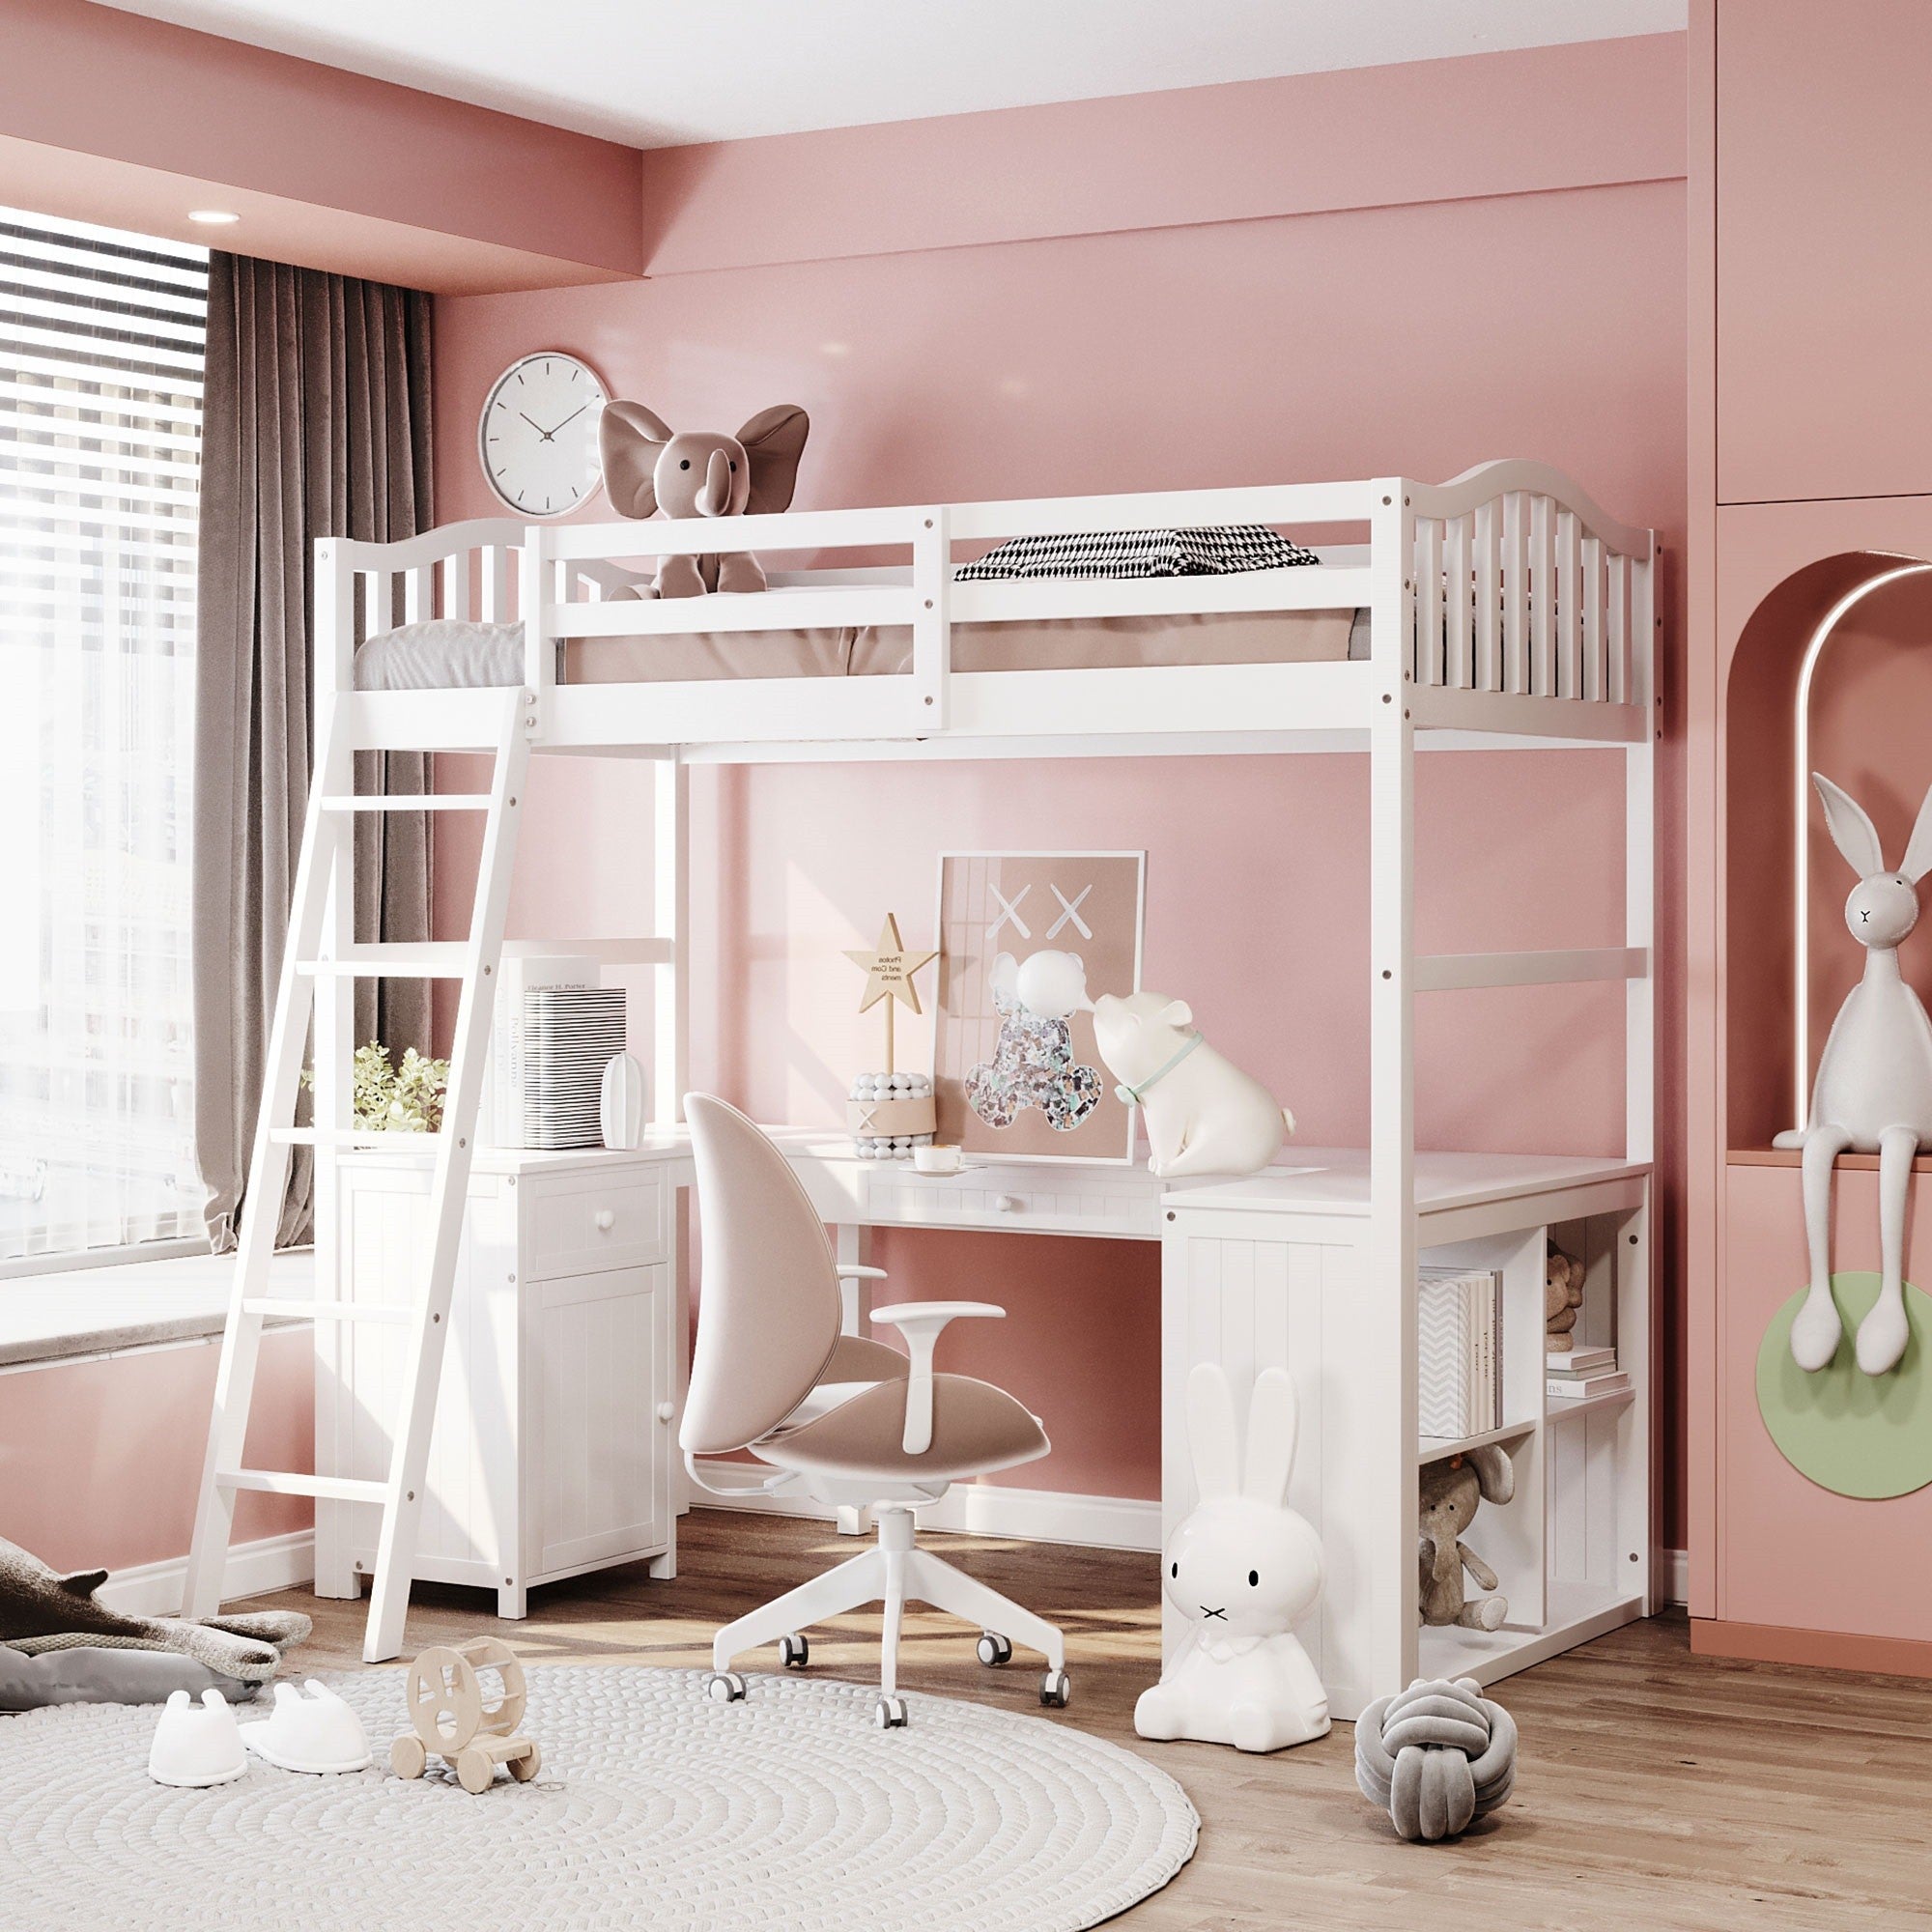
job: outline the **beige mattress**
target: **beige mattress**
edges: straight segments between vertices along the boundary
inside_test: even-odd
[[[953,626],[952,668],[961,672],[1339,660],[1366,654],[1366,613],[1346,610],[1144,615]],[[910,669],[910,630],[848,628],[574,639],[559,646],[559,680],[572,685],[814,675],[875,675]],[[357,687],[382,690],[476,688],[522,682],[522,627],[438,619],[399,628],[369,639],[355,655]]]

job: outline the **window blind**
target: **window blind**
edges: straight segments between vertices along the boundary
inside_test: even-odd
[[[205,249],[0,208],[0,1263],[199,1234],[201,1192],[192,1157],[189,867],[197,492],[208,278]]]

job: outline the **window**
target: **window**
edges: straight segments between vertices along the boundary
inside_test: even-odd
[[[207,294],[206,250],[0,208],[0,1264],[200,1234],[203,1192],[193,1163],[189,874],[197,487]]]

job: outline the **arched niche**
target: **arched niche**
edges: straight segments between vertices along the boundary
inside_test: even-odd
[[[1775,1133],[1802,1122],[1817,1058],[1834,1014],[1862,971],[1864,954],[1843,926],[1842,906],[1853,877],[1831,842],[1809,783],[1809,770],[1820,770],[1845,787],[1873,815],[1889,862],[1897,862],[1932,770],[1932,558],[1860,550],[1826,556],[1789,575],[1758,604],[1738,638],[1726,689],[1724,972],[1727,1037],[1727,1142],[1733,1149],[1766,1149]],[[1901,955],[1907,977],[1923,990],[1932,985],[1932,922]]]

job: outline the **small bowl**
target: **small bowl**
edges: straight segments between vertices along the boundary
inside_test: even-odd
[[[958,1173],[964,1164],[962,1151],[958,1146],[950,1144],[915,1146],[912,1151],[913,1164],[917,1172],[938,1175],[949,1175]]]

